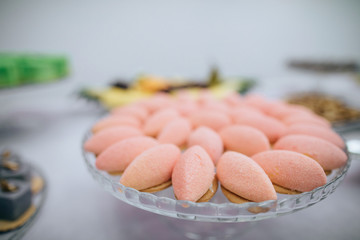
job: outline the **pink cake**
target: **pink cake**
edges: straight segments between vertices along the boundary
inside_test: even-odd
[[[99,132],[92,136],[85,142],[84,147],[88,152],[91,152],[97,155],[113,144],[127,138],[143,135],[142,131],[136,128],[129,126],[120,126],[118,127],[111,127]]]
[[[142,122],[148,117],[149,113],[147,109],[138,105],[130,105],[128,106],[116,108],[111,111],[111,114],[115,116],[122,116],[124,115],[129,116],[127,115],[133,116],[137,118]]]
[[[302,124],[298,123],[300,124],[295,124],[288,127],[287,130],[284,135],[290,135],[299,134],[308,135],[320,138],[330,142],[334,144],[340,148],[343,149],[345,148],[345,144],[341,137],[336,133],[332,130],[327,128],[321,127],[311,124]]]
[[[154,147],[150,148],[143,152],[134,159],[126,169],[123,174],[119,182],[125,186],[133,188],[139,190],[144,190],[164,183],[170,180],[174,166],[180,157],[180,149],[176,146],[172,144],[161,144]]]
[[[331,128],[331,124],[325,119],[319,116],[306,114],[292,114],[282,119],[283,122],[287,125],[291,125],[301,123],[308,124],[312,124],[325,127],[327,128]]]
[[[253,127],[259,130],[265,134],[271,143],[273,143],[283,135],[286,131],[286,126],[280,121],[274,118],[258,114],[259,115],[253,114],[248,114],[246,115],[238,115],[234,117],[234,123],[241,125],[245,125]]]
[[[150,137],[144,136],[140,136],[138,137],[133,137],[125,139],[112,145],[106,149],[97,157],[96,162],[96,167],[101,170],[104,170],[110,172],[123,172],[132,161],[139,155],[146,150],[155,146],[159,143],[154,139]]]
[[[220,112],[213,111],[209,110],[204,110],[193,113],[189,118],[195,128],[199,127],[200,126],[205,126],[210,128],[216,131],[218,131],[223,128],[231,124],[231,120],[229,116]]]
[[[310,191],[325,184],[327,180],[323,169],[320,164],[311,158],[299,153],[285,150],[270,150],[272,151],[261,152],[251,157],[262,167],[273,183],[291,190],[294,190],[302,192]]]
[[[172,182],[175,196],[180,200],[187,200],[197,202],[209,189],[213,181],[215,174],[215,170],[213,162],[210,157],[207,153],[202,147],[198,146],[192,146],[183,153],[178,161],[175,166],[172,175]]]
[[[93,133],[95,133],[107,128],[119,126],[130,126],[141,129],[141,121],[137,118],[133,116],[129,115],[116,115],[114,116],[110,116],[102,119],[95,124],[92,129]]]
[[[230,151],[222,155],[217,166],[217,176],[222,186],[234,193],[248,200],[258,202],[269,200],[276,200],[277,196],[273,186],[269,178],[262,168],[252,159],[242,154]]]
[[[317,137],[310,136],[306,135],[289,135],[282,138],[274,145],[273,149],[278,150],[288,150],[301,153],[310,157],[317,161],[325,170],[330,170],[338,168],[342,166],[346,163],[347,159],[346,154],[342,150],[332,143]]]
[[[180,116],[178,112],[176,110],[169,108],[164,108],[166,109],[161,109],[153,114],[145,121],[143,130],[146,135],[151,136],[157,136],[164,126],[171,121]]]
[[[224,145],[227,150],[238,152],[248,156],[251,156],[257,153],[269,150],[270,148],[270,144],[268,138],[262,132],[255,128],[249,126],[241,125],[232,125],[222,129],[219,133],[223,141]]]
[[[222,140],[218,133],[211,129],[212,128],[204,127],[199,127],[191,133],[188,139],[187,147],[191,147],[197,145],[201,146],[209,155],[215,164],[216,164],[224,149]]]
[[[157,138],[160,143],[171,143],[176,145],[180,147],[181,146],[185,145],[186,142],[191,132],[192,128],[191,124],[189,120],[185,118],[175,118],[175,119],[166,124],[163,129],[159,133]]]

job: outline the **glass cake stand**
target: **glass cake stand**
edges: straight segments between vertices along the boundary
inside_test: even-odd
[[[127,187],[119,183],[120,175],[111,175],[104,171],[98,170],[95,166],[95,158],[94,154],[87,152],[83,149],[83,156],[87,167],[93,178],[107,191],[120,200],[135,207],[158,214],[178,219],[189,220],[183,226],[186,236],[193,239],[202,239],[204,229],[212,230],[214,227],[222,225],[230,226],[237,225],[237,228],[231,227],[224,230],[232,232],[235,229],[240,232],[239,224],[233,223],[246,223],[251,225],[251,222],[277,217],[283,215],[292,213],[311,206],[321,201],[333,193],[344,178],[350,166],[351,160],[349,156],[347,163],[342,167],[334,170],[328,175],[326,184],[311,191],[294,195],[278,194],[278,199],[256,203],[252,202],[240,204],[236,204],[229,202],[219,189],[210,202],[197,203],[189,201],[176,200],[171,187],[156,193],[149,193],[138,191],[132,188]],[[91,136],[91,132],[87,132],[84,138],[83,143]],[[219,234],[219,228],[210,234],[216,233]],[[173,224],[179,225],[176,219]],[[221,238],[225,237],[221,232]],[[196,229],[196,234],[192,231]],[[170,218],[169,223],[173,221]]]

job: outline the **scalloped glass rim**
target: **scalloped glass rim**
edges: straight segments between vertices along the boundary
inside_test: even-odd
[[[144,210],[166,216],[183,219],[210,222],[243,222],[256,221],[264,219],[271,218],[298,211],[311,206],[321,201],[334,192],[345,176],[350,166],[351,160],[347,150],[348,160],[346,165],[332,171],[328,178],[328,183],[309,192],[293,195],[278,194],[278,200],[271,200],[257,203],[253,202],[238,204],[229,202],[219,203],[209,202],[197,203],[188,201],[178,200],[168,197],[158,196],[151,193],[141,192],[132,188],[126,187],[121,184],[106,172],[98,170],[95,166],[95,155],[85,151],[83,147],[84,143],[92,134],[89,130],[85,135],[82,144],[82,151],[85,163],[93,178],[107,191],[119,199],[126,203]]]

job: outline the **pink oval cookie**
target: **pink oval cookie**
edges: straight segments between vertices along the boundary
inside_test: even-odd
[[[280,104],[278,104],[277,107],[273,108],[269,111],[269,115],[281,120],[291,115],[295,115],[299,114],[304,115],[313,115],[314,113],[309,109],[305,107],[300,105],[296,105],[284,103]]]
[[[249,126],[239,125],[232,125],[222,129],[219,133],[223,141],[224,145],[227,150],[239,152],[248,156],[251,156],[257,153],[269,150],[270,146],[269,140],[267,138],[264,133],[255,128]]]
[[[178,160],[181,154],[180,149],[176,146],[172,144],[161,144],[154,147],[148,149],[136,157],[125,170],[119,182],[125,186],[133,188],[138,190],[142,190],[159,185],[170,180],[173,169],[175,164]]]
[[[143,129],[145,134],[151,136],[157,136],[158,134],[165,125],[176,118],[180,116],[178,112],[176,110],[169,108],[165,108],[167,109],[163,109],[156,112],[147,119],[144,125],[144,129]]]
[[[231,124],[231,120],[229,116],[225,114],[219,112],[213,111],[202,110],[191,115],[189,118],[195,128],[202,126],[205,126],[217,131],[224,127],[225,127]]]
[[[139,128],[141,127],[141,123],[139,119],[133,116],[129,115],[116,115],[114,116],[109,116],[98,121],[92,128],[92,132],[94,132],[95,133],[107,128],[119,126],[130,126],[134,127]]]
[[[290,135],[299,134],[308,135],[316,137],[321,138],[330,142],[343,149],[344,149],[345,145],[345,144],[341,137],[336,133],[332,130],[327,128],[321,127],[311,124],[302,124],[298,123],[300,124],[295,124],[288,127],[284,135]]]
[[[260,115],[249,114],[245,115],[235,116],[234,121],[234,123],[242,125],[245,125],[253,127],[259,130],[265,134],[271,143],[275,142],[278,139],[284,134],[286,130],[286,126],[281,122],[278,120],[274,118],[263,115]]]
[[[247,106],[243,106],[239,107],[236,107],[229,113],[234,123],[235,119],[241,118],[244,116],[258,116],[262,117],[265,116],[261,111],[255,108]]]
[[[235,92],[233,93],[231,93],[224,97],[223,100],[228,106],[233,107],[239,106],[244,104],[243,101],[243,99],[241,95]]]
[[[86,151],[91,152],[95,154],[99,154],[114,143],[118,142],[127,138],[144,135],[143,134],[139,129],[129,126],[120,126],[118,127],[113,127],[105,129],[104,130],[97,133],[92,136],[85,142],[84,147]]]
[[[175,196],[180,200],[197,201],[208,191],[212,184],[214,178],[215,172],[214,165],[210,157],[207,153],[202,147],[198,146],[193,146],[188,149],[182,154],[180,158],[177,162],[174,168],[172,175],[172,182]]]
[[[339,148],[335,145],[323,139],[311,136],[303,135],[289,135],[282,138],[274,145],[273,149],[280,150],[288,150],[293,151],[304,154],[312,158],[318,162],[325,170],[329,170],[338,168],[344,165],[347,161],[347,157],[345,153]]]
[[[320,164],[311,158],[299,153],[285,150],[273,150],[256,154],[251,158],[262,167],[273,183],[292,190],[303,192],[310,191],[325,184],[327,179],[324,171]]]
[[[105,150],[97,157],[96,162],[96,166],[98,169],[110,172],[123,172],[132,161],[140,154],[146,150],[155,146],[159,143],[154,139],[150,137],[144,136],[140,136],[138,137],[133,137],[123,140],[112,145]]]
[[[315,115],[303,114],[293,114],[286,117],[282,120],[286,125],[291,125],[300,123],[309,124],[313,124],[321,126],[328,128],[331,128],[331,126],[330,122],[323,118]]]
[[[170,143],[174,144],[178,146],[183,146],[186,142],[191,132],[192,128],[191,124],[189,120],[185,118],[176,118],[170,122],[164,126],[164,127],[159,133],[157,138],[160,143]]]
[[[242,154],[230,151],[223,154],[219,160],[217,167],[217,176],[222,186],[241,197],[251,201],[258,202],[269,200],[276,200],[277,196],[273,186],[269,178],[264,171],[255,161],[248,157]]]
[[[205,150],[210,156],[214,163],[215,165],[223,152],[223,143],[221,138],[218,133],[211,129],[212,128],[204,127],[199,127],[189,135],[187,146],[190,147],[197,145],[198,145],[205,149]]]
[[[130,106],[125,106],[116,108],[111,111],[111,115],[117,116],[128,115],[133,116],[137,118],[141,121],[143,122],[148,116],[149,114],[147,110],[145,108],[138,105],[128,105]]]
[[[146,101],[141,102],[141,105],[145,107],[148,111],[150,113],[154,113],[163,109],[169,108],[173,106],[173,102],[171,98],[168,94],[163,94],[159,93],[149,99],[144,100]]]

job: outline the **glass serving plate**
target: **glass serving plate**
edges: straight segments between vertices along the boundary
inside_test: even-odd
[[[278,194],[278,200],[271,200],[257,203],[253,202],[240,204],[236,204],[229,202],[219,189],[210,202],[198,203],[180,200],[176,200],[171,187],[156,193],[149,193],[138,191],[132,188],[127,187],[119,183],[120,176],[111,175],[104,171],[98,170],[95,166],[95,158],[94,154],[87,152],[83,148],[83,155],[87,168],[95,180],[107,191],[119,199],[126,203],[141,209],[162,215],[180,219],[191,220],[205,222],[251,222],[275,217],[292,213],[311,206],[321,201],[333,193],[344,178],[349,168],[351,161],[350,157],[344,166],[334,170],[327,177],[327,184],[317,188],[312,191],[294,195]],[[91,132],[87,132],[84,138],[83,143],[91,136]]]

